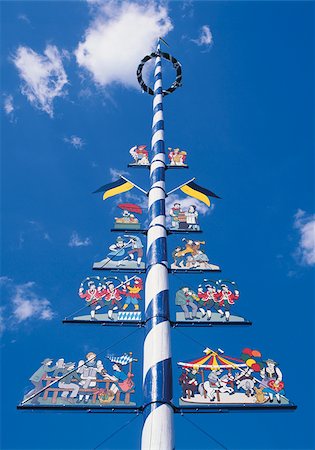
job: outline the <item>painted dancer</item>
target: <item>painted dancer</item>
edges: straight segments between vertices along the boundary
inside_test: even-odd
[[[124,295],[125,297],[126,293],[126,289],[123,285],[121,289],[115,287],[114,283],[112,281],[108,281],[105,288],[102,292],[102,296],[103,296],[108,305],[108,317],[110,320],[114,320],[113,315],[113,313],[117,311],[122,309],[121,301]]]
[[[93,321],[97,320],[95,314],[96,316],[96,311],[102,308],[105,304],[102,299],[102,293],[101,288],[96,288],[95,282],[91,280],[91,281],[88,282],[88,288],[85,292],[83,282],[81,284],[79,290],[78,295],[85,300],[87,304],[90,308],[90,312],[91,320]]]
[[[202,315],[202,318],[207,315],[207,320],[211,320],[212,312],[212,308],[213,308],[222,315],[224,313],[220,307],[219,298],[219,294],[216,289],[216,287],[212,284],[208,284],[204,287],[206,287],[206,291],[204,292],[202,285],[199,285],[198,290],[198,296],[200,299],[200,303],[201,307],[199,309]]]
[[[222,318],[224,316],[226,321],[229,321],[230,315],[230,310],[233,305],[234,305],[236,300],[238,300],[239,296],[239,292],[236,288],[233,293],[228,287],[226,284],[222,284],[220,289],[218,291],[218,297],[220,304],[220,310],[217,311],[220,312]],[[224,308],[224,312],[223,314],[222,308]]]
[[[140,268],[143,255],[143,245],[140,238],[136,236],[130,235],[125,235],[125,237],[130,238],[129,242],[127,243],[127,247],[131,247],[131,250],[128,251],[128,254],[131,260],[135,260],[135,256],[137,259],[137,266]]]

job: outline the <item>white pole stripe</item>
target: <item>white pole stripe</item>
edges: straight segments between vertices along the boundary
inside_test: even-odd
[[[154,84],[154,91],[158,90],[157,89],[162,87],[162,80],[157,80]]]
[[[166,217],[163,215],[161,215],[156,217],[151,221],[149,226],[153,226],[159,224],[157,225],[161,225],[165,226],[166,221]]]
[[[148,252],[152,244],[156,239],[167,236],[165,228],[158,226],[157,227],[153,227],[148,230],[147,237],[147,252]]]
[[[145,308],[146,310],[152,300],[152,298],[156,296],[161,292],[168,289],[168,269],[164,265],[160,264],[156,264],[151,266],[147,275],[145,290]]]
[[[158,121],[163,120],[163,111],[160,110],[156,112],[153,117],[153,122],[152,120],[153,126],[154,126]]]
[[[173,430],[173,411],[171,405],[163,404],[157,408],[152,411],[145,421],[142,433],[142,437],[141,450],[159,450],[174,449]]]
[[[161,140],[162,142],[164,139],[164,130],[159,130],[155,132],[152,138],[151,143],[151,147],[153,147],[157,141]]]
[[[151,162],[151,173],[156,169],[160,167],[164,167],[165,165],[164,160],[163,162],[161,161],[155,161]]]
[[[164,191],[165,189],[165,181],[156,181],[153,185],[152,187],[159,187],[163,189]],[[163,167],[163,164],[162,165]]]
[[[154,97],[153,102],[153,110],[157,105],[162,103],[162,94],[158,94]]]
[[[144,344],[144,352],[143,375],[143,380],[144,382],[147,373],[151,367],[162,361],[171,357],[170,338],[170,325],[168,321],[163,321],[153,327],[147,335]]]
[[[159,200],[161,200],[165,199],[165,192],[160,189],[153,189],[152,191],[150,190],[149,194],[148,207],[150,208],[153,203]]]
[[[151,164],[156,161],[161,161],[165,162],[165,154],[163,153],[160,153],[156,154],[153,158],[151,162]]]

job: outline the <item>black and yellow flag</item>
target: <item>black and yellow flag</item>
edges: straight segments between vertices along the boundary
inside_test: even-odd
[[[94,193],[104,192],[103,193],[103,200],[130,190],[135,187],[132,183],[122,178],[118,180],[108,184],[101,186],[100,188],[93,192]]]
[[[185,193],[185,194],[195,198],[203,202],[209,207],[210,207],[210,201],[209,197],[213,197],[221,199],[213,192],[209,190],[198,185],[192,181],[191,181],[186,184],[180,187],[180,190]]]

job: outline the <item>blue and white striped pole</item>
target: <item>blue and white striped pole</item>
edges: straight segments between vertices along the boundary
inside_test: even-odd
[[[145,302],[146,334],[144,344],[143,380],[144,398],[144,421],[142,433],[142,450],[174,450],[172,394],[172,377],[169,308],[169,298],[166,229],[165,200],[166,195],[165,188],[165,153],[162,82],[162,72],[161,57],[159,56],[160,46],[157,46],[157,56],[155,60],[152,138],[151,145],[152,155],[150,171],[150,188],[148,197],[149,219],[149,226],[147,236],[147,275],[145,289]]]

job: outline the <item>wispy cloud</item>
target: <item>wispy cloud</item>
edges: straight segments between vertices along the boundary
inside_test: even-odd
[[[140,3],[129,1],[118,2],[114,1],[99,2],[95,1],[89,1],[93,17],[92,22],[86,31],[83,40],[78,44],[75,54],[78,65],[89,72],[96,84],[102,87],[117,83],[127,87],[138,87],[135,70],[143,56],[155,48],[157,36],[163,37],[173,28],[166,6],[157,5],[150,1],[144,1]]]
[[[191,39],[191,41],[195,43],[197,45],[204,48],[209,49],[210,47],[213,43],[213,37],[209,26],[207,25],[203,25],[200,30],[199,35],[197,39]]]
[[[19,46],[12,60],[18,70],[22,82],[21,89],[22,94],[26,96],[29,101],[34,107],[47,113],[52,118],[54,113],[53,106],[54,99],[65,95],[64,87],[68,82],[67,76],[62,63],[62,56],[56,46],[51,45],[47,45],[43,55],[37,53],[29,47]]]
[[[37,285],[32,281],[20,284],[16,283],[8,277],[1,277],[0,282],[1,286],[7,291],[6,299],[8,299],[7,303],[1,307],[0,316],[1,314],[0,325],[0,330],[4,331],[7,328],[14,328],[16,324],[22,323],[31,319],[51,321],[54,318],[55,314],[51,306],[51,302],[45,297],[40,296],[37,292]]]
[[[31,22],[27,15],[23,13],[22,13],[18,15],[18,20],[19,20],[28,24],[32,23]]]
[[[315,265],[315,214],[308,214],[304,211],[299,208],[294,217],[294,228],[298,230],[299,234],[299,242],[298,247],[296,251],[296,255],[298,259],[302,264],[311,266]]]
[[[91,240],[89,237],[83,238],[80,237],[76,231],[73,231],[73,232],[70,237],[68,244],[69,247],[77,247],[88,246],[92,244]]]
[[[109,169],[112,182],[113,181],[117,180],[117,177],[118,179],[120,175],[127,176],[129,176],[129,172],[122,170],[114,168]]]
[[[10,121],[13,122],[14,120],[14,109],[15,111],[13,96],[11,95],[4,95],[3,108]]]
[[[31,240],[35,238],[38,239],[42,239],[47,241],[52,242],[51,236],[49,234],[45,229],[43,224],[36,220],[33,219],[25,221],[25,225],[24,230],[19,232],[18,237],[18,249],[22,249],[24,245],[27,240]]]
[[[85,144],[84,140],[80,137],[75,135],[72,135],[72,136],[64,138],[64,142],[68,143],[74,147],[76,149],[82,149]]]
[[[194,14],[193,0],[184,0],[182,3],[181,10],[182,8],[182,18],[191,18],[195,15]]]

